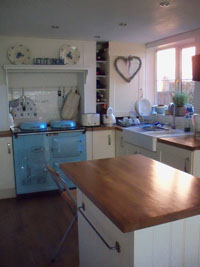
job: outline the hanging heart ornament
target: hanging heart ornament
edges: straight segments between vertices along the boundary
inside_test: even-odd
[[[127,82],[131,82],[131,81],[139,71],[142,65],[142,62],[140,58],[136,56],[132,56],[126,57],[120,56],[116,58],[114,62],[114,66],[118,74]],[[138,62],[138,66],[136,68],[133,72],[134,73],[130,74],[130,69],[132,64],[130,64],[134,62],[136,61]],[[126,66],[126,73],[121,70],[120,70],[119,66],[120,62],[125,64]]]

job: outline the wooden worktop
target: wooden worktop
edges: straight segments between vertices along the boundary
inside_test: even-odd
[[[158,138],[157,141],[161,143],[165,143],[166,144],[171,145],[185,149],[193,151],[196,150],[200,149],[200,141],[199,139],[195,139],[193,135],[186,135],[186,136],[168,137],[162,138]]]
[[[110,126],[99,125],[101,126],[95,126],[89,127],[91,126],[86,127],[86,131],[95,131],[110,130],[117,130],[122,131],[123,129],[124,128],[118,125],[114,125],[109,127]]]
[[[200,213],[200,179],[197,178],[161,163],[140,155],[130,155],[109,159],[103,159],[90,161],[69,163],[64,163],[60,165],[63,171],[77,186],[122,232],[128,232],[159,224],[165,223],[179,219],[192,216]]]
[[[11,137],[12,136],[11,131],[0,131],[0,138],[3,137]]]

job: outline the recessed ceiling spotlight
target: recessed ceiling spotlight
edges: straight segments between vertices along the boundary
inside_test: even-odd
[[[51,28],[54,29],[59,29],[59,26],[57,25],[52,25]]]
[[[100,39],[101,37],[102,36],[97,35],[93,37],[96,39]]]
[[[127,23],[122,22],[118,24],[120,25],[119,26],[123,27],[127,26]]]
[[[170,3],[166,1],[162,1],[164,2],[160,2],[160,7],[169,7],[170,5]]]

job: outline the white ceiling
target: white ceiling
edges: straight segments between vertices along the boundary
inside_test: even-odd
[[[128,42],[145,43],[161,39],[173,35],[200,28],[200,0],[169,0],[170,4],[169,8],[161,8],[159,5],[162,0],[68,0],[0,0],[0,35],[27,36],[31,37],[54,38],[73,40],[97,40],[93,37],[97,34],[101,36],[100,40]],[[128,23],[126,27],[119,27],[120,22]],[[60,29],[52,29],[50,25],[59,25]]]

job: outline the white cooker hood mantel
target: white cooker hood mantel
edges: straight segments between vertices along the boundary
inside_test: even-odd
[[[17,73],[34,72],[38,72],[42,73],[43,72],[47,73],[48,72],[52,72],[57,73],[55,72],[62,73],[72,73],[83,74],[84,76],[84,83],[86,83],[87,73],[88,75],[88,69],[86,68],[81,68],[76,66],[66,65],[15,65],[9,64],[11,65],[4,65],[4,70],[8,73]]]

